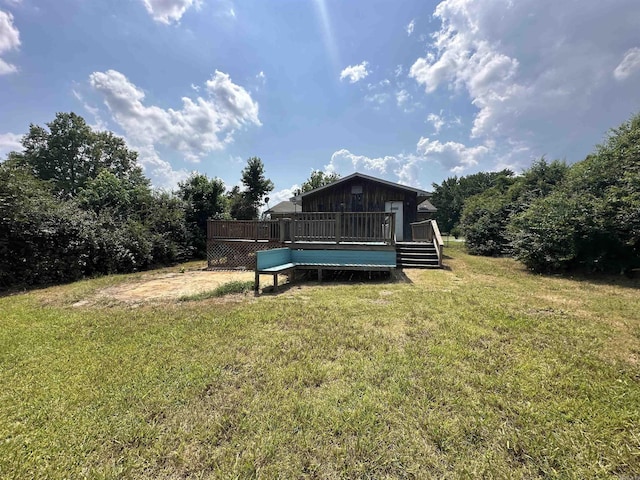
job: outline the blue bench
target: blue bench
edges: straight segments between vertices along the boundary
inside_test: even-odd
[[[279,248],[270,250],[258,251],[256,255],[255,284],[255,292],[259,291],[259,275],[264,274],[273,275],[274,288],[278,288],[278,274],[293,274],[297,269],[313,269],[318,271],[318,279],[322,282],[322,270],[329,270],[393,271],[396,267],[396,250],[352,249],[345,250],[319,249],[301,249]]]

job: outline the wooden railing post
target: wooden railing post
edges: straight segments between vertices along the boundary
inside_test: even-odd
[[[341,232],[342,216],[340,212],[337,212],[335,218],[335,239],[338,245],[341,241]]]
[[[390,240],[391,244],[395,243],[396,234],[395,229],[395,213],[391,211],[389,215],[390,219]]]
[[[296,223],[297,215],[295,212],[292,218],[292,222],[290,226],[291,228],[290,232],[291,242],[293,244],[295,244],[297,231],[296,230],[297,228]]]

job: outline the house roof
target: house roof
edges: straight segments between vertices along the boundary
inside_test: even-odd
[[[280,202],[264,212],[265,214],[282,213],[295,213],[295,206],[293,202],[286,200]]]
[[[427,197],[431,196],[431,193],[424,190],[415,188],[374,177],[357,172],[354,173],[328,184],[310,191],[301,194],[292,198],[291,200],[298,201],[308,195],[317,193],[323,190],[336,186],[337,184],[351,180],[355,178],[360,178],[366,180],[383,184],[395,188],[416,193],[420,197]]]
[[[428,200],[424,200],[423,202],[419,204],[417,208],[418,212],[428,213],[432,213],[437,212],[437,208]]]

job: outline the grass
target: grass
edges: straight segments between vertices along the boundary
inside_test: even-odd
[[[254,287],[254,281],[231,281],[226,283],[225,283],[212,290],[190,295],[180,297],[179,301],[197,301],[220,297],[232,294],[243,294],[252,291]]]
[[[105,278],[0,298],[0,478],[448,478],[471,477],[508,478],[632,478],[640,474],[640,282],[614,278],[591,280],[530,275],[512,260],[470,257],[454,244],[446,250],[449,270],[408,272],[412,283],[302,284],[274,296],[247,297],[235,302],[168,302],[138,306],[114,305],[73,308],[78,298],[127,277]]]

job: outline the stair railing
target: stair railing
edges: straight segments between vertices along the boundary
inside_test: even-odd
[[[442,264],[443,250],[444,245],[437,221],[432,219],[433,220],[426,220],[419,222],[410,223],[412,230],[412,240],[416,242],[433,242],[437,254],[438,264],[441,268]]]

